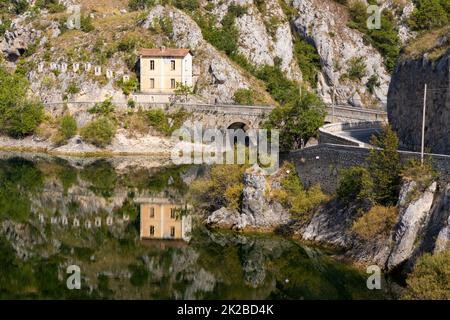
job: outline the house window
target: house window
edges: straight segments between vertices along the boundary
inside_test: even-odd
[[[171,237],[175,237],[175,227],[171,227],[170,230],[170,235]]]
[[[175,208],[171,208],[170,214],[170,218],[172,219],[176,219],[176,210]]]
[[[175,89],[176,84],[175,79],[171,79],[171,88],[174,89]]]
[[[171,70],[175,70],[175,60],[171,60]]]
[[[154,236],[155,234],[155,227],[154,226],[150,226],[150,236]]]
[[[155,61],[154,60],[150,60],[150,70],[155,70]]]
[[[155,216],[155,209],[156,208],[152,207],[150,209],[150,218],[154,218]]]
[[[152,78],[150,80],[150,88],[153,89],[154,89],[155,85],[155,80],[156,79]]]

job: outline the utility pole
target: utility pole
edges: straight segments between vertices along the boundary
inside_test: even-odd
[[[333,85],[332,101],[332,123],[336,122],[335,121],[335,88]]]
[[[425,84],[424,87],[424,92],[423,109],[422,128],[422,132],[421,151],[421,163],[423,167],[424,161],[424,154],[425,136],[425,130],[426,112],[426,106],[427,88],[427,84]]]

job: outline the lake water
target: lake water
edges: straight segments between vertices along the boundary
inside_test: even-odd
[[[382,293],[366,289],[366,274],[333,259],[331,252],[302,245],[292,240],[277,236],[212,231],[195,224],[185,197],[190,183],[203,173],[200,167],[159,167],[146,166],[144,161],[131,166],[112,160],[86,160],[73,161],[33,156],[27,159],[2,155],[0,161],[0,298],[39,299],[53,298],[60,299],[275,299],[373,299],[386,298]],[[80,269],[81,289],[68,290],[67,283],[69,266],[76,266]]]

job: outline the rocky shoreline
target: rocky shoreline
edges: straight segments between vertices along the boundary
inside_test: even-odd
[[[213,227],[245,231],[269,231],[281,233],[294,237],[299,240],[343,250],[341,258],[361,266],[377,265],[387,272],[409,272],[413,267],[418,257],[425,253],[432,252],[441,252],[449,248],[450,238],[449,226],[450,222],[450,183],[440,185],[435,181],[425,190],[420,192],[411,200],[411,192],[417,193],[415,181],[403,183],[398,202],[398,220],[395,226],[387,236],[382,236],[366,241],[361,240],[351,232],[351,226],[360,214],[361,204],[352,203],[345,205],[340,203],[338,199],[333,199],[322,205],[314,213],[310,221],[306,222],[299,221],[278,203],[269,200],[266,195],[267,177],[254,169],[250,169],[245,173],[242,210],[233,210],[223,207],[207,216],[203,223]]]

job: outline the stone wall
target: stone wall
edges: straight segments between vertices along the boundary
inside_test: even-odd
[[[334,193],[338,183],[339,173],[339,169],[354,166],[367,166],[367,158],[369,154],[369,149],[355,146],[349,146],[330,144],[321,144],[316,146],[291,152],[286,157],[295,163],[299,175],[304,185],[309,187],[315,184],[320,184],[323,190],[328,193]],[[431,155],[435,169],[438,171],[440,179],[444,182],[450,181],[450,156],[442,155]],[[403,162],[407,162],[409,159],[420,158],[420,154],[414,152],[400,151],[401,158]]]
[[[404,61],[398,64],[393,75],[388,94],[388,113],[389,121],[399,137],[401,147],[407,150],[420,151],[424,94],[424,84],[428,85],[425,136],[425,146],[432,153],[450,154],[450,50],[438,61],[429,61],[426,56],[420,59]]]

